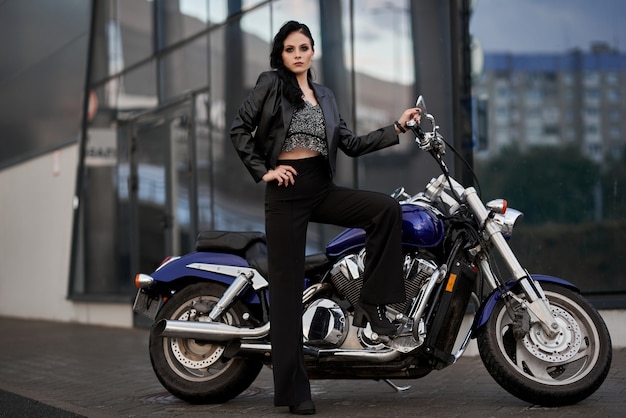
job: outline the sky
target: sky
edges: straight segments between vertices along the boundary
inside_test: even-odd
[[[475,2],[475,8],[470,23],[470,32],[477,37],[485,52],[504,52],[547,53],[562,52],[576,47],[587,51],[593,41],[604,41],[613,47],[622,51],[626,50],[626,25],[622,22],[626,16],[626,1],[622,0],[479,0]]]

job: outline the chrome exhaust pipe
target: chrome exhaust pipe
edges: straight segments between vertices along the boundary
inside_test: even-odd
[[[270,326],[269,322],[260,327],[254,328],[241,328],[218,322],[198,322],[162,319],[155,326],[155,333],[163,337],[186,338],[219,343],[237,340],[247,340],[263,338],[269,334]],[[377,350],[339,349],[317,349],[305,346],[305,353],[316,357],[322,362],[331,361],[363,361],[373,363],[383,363],[391,361],[399,357],[401,353],[395,349]],[[266,354],[271,353],[271,344],[242,343],[239,348],[239,352]]]
[[[372,363],[385,363],[393,360],[400,356],[400,352],[394,349],[382,350],[366,350],[350,349],[346,350],[338,349],[328,349],[324,350],[319,350],[319,357],[320,361],[360,361]]]
[[[345,361],[349,362],[354,361],[374,363],[383,363],[391,361],[400,356],[400,352],[392,349],[382,350],[335,349],[317,349],[305,346],[304,348],[305,354],[317,358],[320,362],[339,361]],[[266,355],[271,354],[271,344],[243,343],[239,348],[239,352],[250,354],[261,354]]]
[[[160,320],[155,326],[155,333],[160,336],[164,337],[185,338],[194,339],[211,342],[226,342],[234,340],[256,339],[265,337],[269,334],[270,326],[269,322],[260,327],[254,328],[242,328],[218,322],[198,322],[174,320]]]

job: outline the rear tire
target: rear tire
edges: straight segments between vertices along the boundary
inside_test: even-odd
[[[521,399],[533,404],[552,407],[573,404],[586,398],[596,391],[606,378],[610,367],[612,356],[611,340],[606,326],[601,316],[581,295],[566,288],[550,283],[542,283],[556,321],[561,325],[561,332],[554,338],[549,338],[537,324],[532,325],[528,333],[522,336],[502,298],[498,301],[487,323],[478,331],[477,340],[479,351],[483,362],[491,376],[508,392]],[[519,297],[523,297],[519,289],[512,289]],[[514,308],[520,306],[516,301],[510,300]]]
[[[237,396],[250,386],[258,375],[262,366],[260,362],[243,358],[222,359],[225,346],[192,339],[185,339],[170,337],[161,337],[155,334],[154,326],[150,333],[149,349],[152,366],[161,384],[171,393],[179,398],[192,403],[223,403]],[[181,320],[198,320],[193,318],[194,302],[213,307],[224,292],[225,287],[214,283],[203,282],[191,285],[174,294],[165,304],[157,315],[154,325],[162,319]],[[222,315],[219,321],[233,325],[242,325],[244,321],[242,317],[246,310],[242,303],[236,301],[231,308]]]

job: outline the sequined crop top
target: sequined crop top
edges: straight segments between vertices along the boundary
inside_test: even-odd
[[[301,109],[294,111],[292,118],[282,150],[287,152],[292,151],[297,148],[303,148],[319,152],[321,155],[328,156],[328,148],[326,139],[325,122],[321,108],[319,104],[314,106],[310,103],[305,101],[305,106]]]

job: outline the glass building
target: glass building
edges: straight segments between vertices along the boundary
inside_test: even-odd
[[[514,25],[505,26],[513,11],[527,5],[527,13],[541,13],[536,1],[324,0],[40,0],[36,9],[18,0],[0,1],[0,31],[13,41],[0,48],[3,63],[0,73],[1,110],[0,170],[16,166],[45,153],[75,145],[78,151],[67,294],[69,300],[128,302],[134,294],[134,273],[152,271],[166,256],[192,251],[197,233],[203,230],[263,230],[263,186],[254,182],[235,153],[227,133],[234,114],[260,72],[268,70],[272,38],[284,21],[294,19],[308,24],[315,39],[314,80],[333,88],[343,117],[357,134],[390,124],[423,93],[444,134],[479,176],[484,199],[503,197],[527,215],[512,243],[529,270],[565,277],[576,284],[601,307],[623,307],[626,302],[626,275],[620,267],[621,253],[626,246],[625,140],[626,55],[620,50],[626,35],[621,29],[606,38],[591,25],[575,27],[595,43],[574,39],[547,52],[533,50],[548,42],[536,41],[528,47]],[[398,146],[358,159],[339,157],[338,183],[390,193],[401,186],[416,194],[438,171],[407,135]],[[618,15],[623,6],[603,0],[591,9],[576,1],[568,6],[584,10],[587,23],[602,19],[602,13]],[[339,229],[314,224],[309,229],[309,252],[319,252]],[[457,178],[468,185],[474,181],[469,167],[449,153],[449,164]],[[539,29],[550,40],[571,22]],[[551,2],[552,12],[567,2]],[[507,39],[506,51],[496,43]]]
[[[264,186],[254,183],[235,152],[228,135],[229,126],[242,99],[254,85],[260,72],[269,69],[269,54],[273,35],[286,20],[297,19],[309,24],[316,42],[315,80],[334,89],[343,116],[357,132],[365,132],[390,123],[415,101],[417,72],[414,64],[412,19],[422,19],[411,2],[288,1],[178,1],[94,1],[88,84],[93,108],[87,119],[79,188],[82,204],[76,225],[74,263],[70,293],[77,298],[131,293],[133,273],[151,271],[168,255],[192,251],[198,231],[210,229],[225,230],[264,230],[263,200]],[[360,160],[341,159],[338,181],[344,184],[390,192],[400,185],[417,191],[432,174],[418,167],[422,159],[408,139],[400,146]],[[309,252],[323,251],[325,243],[340,230],[328,226],[312,225],[309,232]],[[431,1],[432,15],[443,15],[447,21],[453,8],[460,17],[461,3],[441,8]],[[442,100],[434,99],[432,105],[451,106]],[[431,51],[438,61],[443,51]],[[449,50],[451,41],[447,34],[445,50]]]

